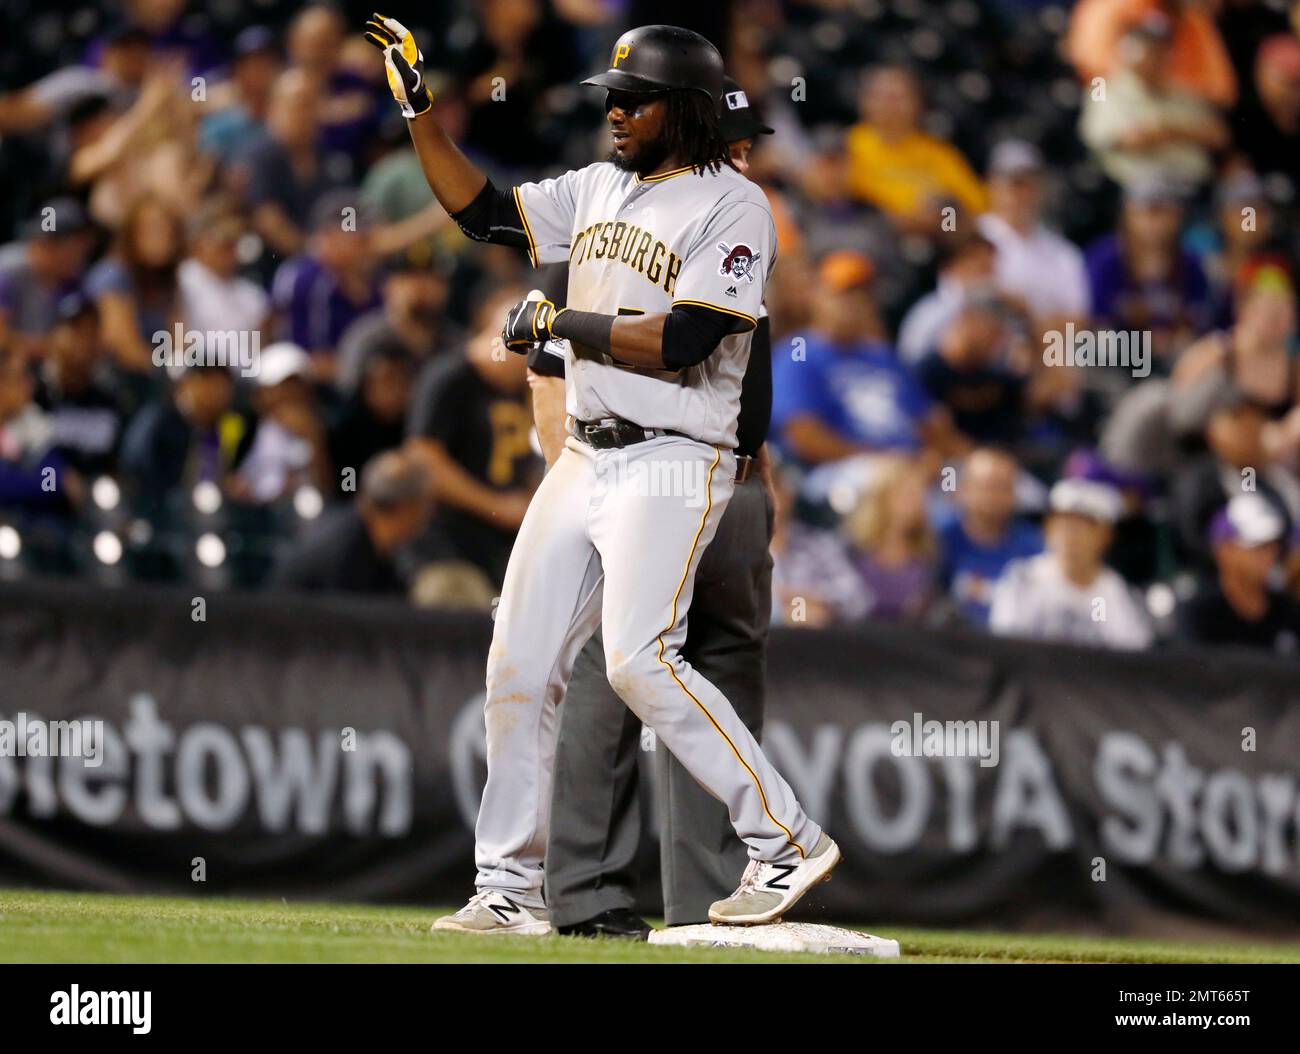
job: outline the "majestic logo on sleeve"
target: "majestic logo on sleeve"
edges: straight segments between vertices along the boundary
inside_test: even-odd
[[[730,248],[725,242],[719,242],[717,248],[723,257],[719,273],[737,280],[743,279],[751,284],[754,280],[753,269],[761,257],[762,253],[755,253],[743,243]]]

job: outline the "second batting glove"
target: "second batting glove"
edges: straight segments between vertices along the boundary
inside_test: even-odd
[[[375,13],[366,25],[365,40],[384,52],[388,84],[405,117],[409,119],[429,111],[433,100],[424,80],[423,56],[409,31],[398,21]]]
[[[533,344],[552,339],[551,324],[556,314],[554,303],[535,292],[529,299],[522,300],[509,310],[502,334],[503,342],[508,349],[520,353],[526,353]]]

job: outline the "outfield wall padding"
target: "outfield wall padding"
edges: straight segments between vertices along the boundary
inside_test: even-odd
[[[1265,655],[1185,650],[1133,655],[996,640],[969,633],[871,626],[841,630],[773,632],[765,745],[809,810],[838,839],[846,859],[831,882],[810,893],[799,917],[871,924],[1102,929],[1113,932],[1180,933],[1221,926],[1275,937],[1300,935],[1300,662]],[[453,904],[472,892],[472,820],[484,778],[482,697],[489,619],[414,612],[396,602],[211,594],[147,590],[98,591],[61,582],[0,585],[0,740],[20,722],[102,721],[102,749],[94,768],[83,757],[17,756],[13,730],[0,759],[0,883],[109,891]],[[643,907],[656,907],[652,803],[646,802]],[[984,748],[985,757],[959,756],[963,747]]]

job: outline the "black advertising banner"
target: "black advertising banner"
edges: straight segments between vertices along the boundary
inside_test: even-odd
[[[808,896],[801,914],[874,924],[1101,927],[1117,932],[1176,933],[1221,925],[1279,937],[1300,935],[1300,666],[1267,656],[1188,652],[1122,655],[888,626],[840,631],[775,633],[771,648],[765,745],[813,815],[832,830],[846,857],[834,880]],[[472,825],[483,778],[482,685],[490,625],[485,619],[421,613],[389,603],[87,589],[44,582],[0,587],[0,883],[118,891],[403,901],[445,906],[465,898],[472,884]],[[654,907],[653,874],[647,873],[646,906]],[[84,729],[80,750],[63,750]]]
[[[1300,934],[1300,665],[1266,656],[1186,652],[1132,655],[891,628],[781,640],[771,653],[771,710],[777,720],[765,736],[766,747],[814,815],[827,818],[849,864],[817,892],[830,915],[914,921],[928,925],[1101,926],[1113,932],[1190,933],[1188,922],[1218,923],[1271,935]],[[931,721],[965,726],[955,744],[914,732]],[[910,735],[894,736],[895,721],[911,726]],[[943,757],[923,749],[956,746]]]

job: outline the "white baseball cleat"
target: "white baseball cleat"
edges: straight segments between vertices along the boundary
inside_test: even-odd
[[[732,895],[711,905],[709,912],[709,920],[714,924],[746,926],[777,922],[814,885],[829,878],[831,872],[841,859],[837,844],[823,832],[813,850],[807,857],[792,864],[778,864],[752,860],[744,872],[739,887]]]
[[[512,892],[488,889],[476,893],[463,908],[451,915],[439,918],[433,924],[430,930],[493,935],[545,936],[552,932],[548,910],[543,906],[526,906],[520,902],[519,895]]]

